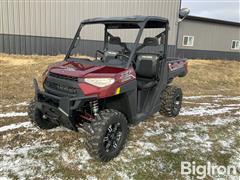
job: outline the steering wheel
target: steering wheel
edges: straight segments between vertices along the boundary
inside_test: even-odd
[[[119,56],[126,57],[124,58],[123,59],[123,60],[128,61],[129,60],[129,56],[128,56],[124,54],[117,54],[115,57],[117,58]],[[126,59],[125,60],[125,58],[126,58]]]

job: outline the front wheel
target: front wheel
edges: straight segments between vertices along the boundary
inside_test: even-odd
[[[128,126],[126,118],[122,113],[116,110],[109,109],[105,109],[105,110],[100,111],[98,117],[97,115],[96,119],[91,125],[94,132],[93,134],[89,134],[87,138],[86,144],[86,148],[90,155],[95,158],[101,161],[105,162],[109,161],[117,156],[123,148],[125,144],[128,134]]]

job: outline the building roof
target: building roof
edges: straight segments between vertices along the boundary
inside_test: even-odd
[[[193,20],[205,22],[209,22],[214,23],[227,25],[236,26],[240,27],[240,23],[238,22],[228,21],[216,19],[208,18],[204,17],[192,16],[187,16],[186,19],[191,20]]]
[[[125,16],[121,17],[100,17],[89,19],[84,20],[83,19],[82,24],[95,24],[97,23],[109,25],[119,25],[118,28],[138,28],[137,23],[143,22],[147,21],[148,22],[146,27],[144,28],[157,28],[162,26],[167,23],[168,23],[168,19],[166,18],[161,17],[157,16]],[[132,23],[132,25],[126,25],[126,23]],[[134,25],[135,24],[137,25]]]

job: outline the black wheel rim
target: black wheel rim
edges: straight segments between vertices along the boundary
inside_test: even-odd
[[[107,129],[107,131],[103,139],[103,144],[106,152],[111,152],[117,149],[120,143],[120,142],[122,135],[122,130],[121,125],[118,121],[117,123],[112,124],[111,123]]]

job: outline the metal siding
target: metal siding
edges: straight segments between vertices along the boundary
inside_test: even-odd
[[[0,1],[0,52],[4,52],[4,42],[3,39],[4,41],[3,28],[3,16],[2,5],[2,1]]]
[[[216,59],[233,60],[240,60],[240,53],[238,52],[234,52],[216,51],[200,50],[184,49],[177,49],[177,53],[176,51],[177,57],[185,58],[189,58],[196,59],[196,58],[201,59]]]
[[[20,0],[18,5],[19,9],[19,15],[18,13],[19,19],[19,34],[22,35],[26,35],[26,31],[25,16],[25,2],[23,1],[21,2]],[[22,54],[26,54],[26,38],[25,40],[24,36],[20,36],[20,53]]]
[[[25,34],[30,34],[31,32],[30,17],[30,12],[29,8],[30,4],[29,5],[29,0],[25,0],[24,6],[24,10],[25,24]],[[31,54],[31,38],[29,37],[28,36],[25,40],[25,54]]]
[[[35,21],[35,29],[34,34],[32,34],[30,35],[37,36],[37,35],[40,36],[41,34],[41,30],[40,26],[41,18],[42,18],[41,15],[41,10],[40,1],[35,1],[37,2],[32,3],[32,5],[35,11],[36,12],[32,14],[34,18],[33,19],[34,23]],[[42,54],[42,50],[41,41],[39,38],[35,37],[34,39],[35,43],[35,53],[38,54]]]
[[[181,49],[201,50],[214,51],[235,52],[240,52],[239,50],[232,50],[231,48],[231,44],[232,40],[240,40],[240,27],[228,25],[219,24],[215,23],[205,22],[190,20],[184,20],[179,26],[179,31],[178,48]],[[190,35],[194,36],[194,43],[193,47],[190,47],[182,46],[183,36],[185,35]]]
[[[36,15],[36,3],[34,3],[30,0],[29,1],[29,13],[30,19],[29,17],[30,24],[29,29],[30,27],[30,34],[32,35],[36,34],[36,17],[35,19]],[[31,36],[30,39],[30,50],[31,54],[36,54],[37,45],[36,42],[36,38],[33,36]]]
[[[99,16],[116,16],[139,15],[152,15],[161,16],[169,18],[170,24],[169,44],[174,46],[176,41],[177,27],[176,23],[178,19],[178,12],[180,4],[180,0],[152,0],[148,1],[144,0],[125,0],[119,1],[107,0],[97,1],[93,0],[87,1],[69,1],[65,0],[59,1],[51,1],[47,0],[35,1],[28,0],[16,1],[7,0],[5,1],[1,1],[2,8],[0,9],[2,16],[2,28],[0,28],[0,33],[8,35],[15,35],[13,36],[1,36],[2,42],[0,50],[8,53],[27,54],[52,54],[65,53],[68,47],[70,42],[69,38],[72,38],[81,20],[88,18],[91,18]],[[93,29],[89,32],[92,37],[100,35],[100,31],[96,31]],[[125,39],[131,38],[132,34],[125,32]],[[48,37],[57,37],[55,38],[46,38]]]
[[[3,36],[5,35],[1,34],[0,35],[0,53],[3,53],[4,51],[4,45],[3,41],[4,37]]]
[[[1,12],[3,19],[2,17],[3,22],[2,20],[3,27],[2,25],[3,34],[7,34],[5,33],[9,31],[8,16],[8,8],[7,10],[8,3],[4,1],[2,2],[1,1],[1,6],[2,14]],[[3,44],[3,48],[4,52],[9,53],[9,38],[8,40],[7,36],[3,35],[3,41],[2,39]]]
[[[56,3],[57,2],[53,1],[48,2],[50,3],[50,13],[49,17],[51,24],[51,35],[49,36],[54,36],[52,35],[56,34],[56,28],[57,30],[56,23]],[[49,52],[53,55],[56,55],[57,53],[57,46],[53,44],[56,44],[56,40],[52,38],[50,41],[51,47],[51,52]]]

